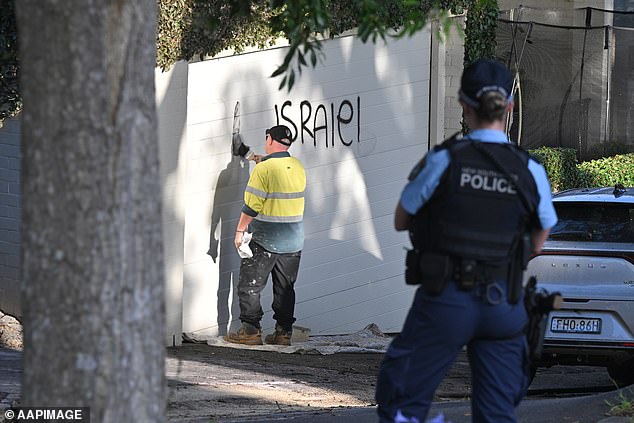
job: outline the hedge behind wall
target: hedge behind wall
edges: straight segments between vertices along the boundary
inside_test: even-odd
[[[275,21],[280,15],[280,9],[271,8],[271,1],[257,0],[250,1],[228,0],[158,0],[157,57],[157,65],[164,69],[181,60],[190,60],[196,56],[213,56],[226,49],[232,49],[238,53],[251,46],[262,48],[272,45],[273,41],[284,34],[274,31]],[[367,17],[367,11],[372,10],[371,18],[388,28],[399,28],[408,18],[412,7],[428,12],[434,3],[455,14],[461,14],[471,5],[485,4],[478,7],[472,18],[473,28],[478,28],[476,41],[478,46],[487,45],[494,51],[494,46],[489,43],[491,35],[495,36],[495,20],[491,21],[483,10],[488,10],[493,7],[497,18],[497,4],[495,0],[444,0],[438,1],[424,0],[414,7],[411,2],[403,0],[363,1],[333,0],[320,3],[327,5],[330,20],[327,24],[330,36],[334,36],[357,27],[362,14]],[[479,41],[481,34],[487,40]],[[483,31],[484,26],[491,26],[488,30]],[[308,3],[313,0],[303,0]]]

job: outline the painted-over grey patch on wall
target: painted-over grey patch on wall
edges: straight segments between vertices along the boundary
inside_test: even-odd
[[[21,163],[20,144],[20,119],[5,120],[4,125],[0,130],[0,308],[5,314],[9,314],[19,318],[21,314],[20,299],[20,227],[21,203],[20,180]]]

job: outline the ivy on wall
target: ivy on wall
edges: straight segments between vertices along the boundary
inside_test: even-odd
[[[464,56],[463,65],[466,67],[480,58],[494,58],[496,47],[496,32],[499,9],[496,0],[474,0],[468,9],[466,14],[465,27],[465,35]],[[466,134],[470,130],[463,119],[462,124],[462,132]]]
[[[496,32],[499,9],[496,0],[474,0],[470,6],[466,14],[465,33],[464,64],[465,67],[480,58],[494,58],[496,47]]]
[[[4,120],[17,114],[22,106],[19,90],[19,63],[17,53],[17,32],[14,5],[14,0],[2,0],[0,3],[0,128]]]
[[[227,48],[238,53],[249,47],[266,48],[281,36],[288,38],[293,49],[293,40],[303,40],[295,47],[296,53],[283,63],[276,73],[286,72],[281,88],[285,83],[290,87],[288,76],[310,63],[314,67],[321,52],[318,39],[311,34],[319,34],[332,37],[354,28],[362,39],[382,37],[391,29],[405,28],[401,35],[409,35],[422,28],[428,14],[434,8],[460,14],[467,10],[467,26],[465,32],[465,65],[480,57],[492,57],[495,49],[495,31],[498,8],[495,0],[287,0],[157,0],[158,8],[157,37],[157,66],[165,70],[178,61],[216,55]],[[22,107],[18,81],[19,65],[17,46],[17,33],[14,9],[15,0],[0,0],[0,126],[4,119],[15,115]],[[297,62],[295,69],[290,62],[293,57]]]

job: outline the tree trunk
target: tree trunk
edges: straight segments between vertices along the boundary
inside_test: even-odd
[[[92,422],[160,422],[165,420],[164,332],[164,283],[157,133],[154,87],[156,0],[20,0],[16,2],[22,71],[21,86],[24,100],[22,145],[23,173],[22,263],[24,326],[24,372],[22,388],[22,406],[90,406]]]

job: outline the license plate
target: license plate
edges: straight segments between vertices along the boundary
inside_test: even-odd
[[[601,319],[597,318],[588,318],[566,317],[553,317],[551,320],[550,331],[556,333],[572,333],[595,334],[601,333]]]

